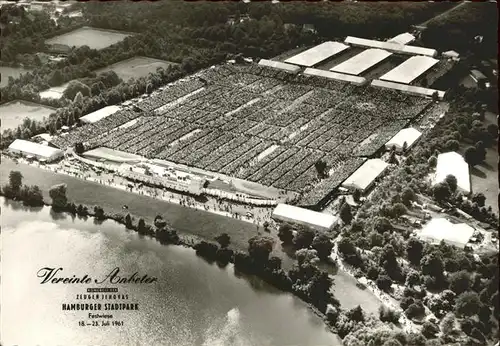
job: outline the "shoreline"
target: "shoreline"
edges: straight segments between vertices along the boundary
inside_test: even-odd
[[[176,236],[178,236],[178,241],[170,242],[165,239],[160,239],[157,234],[157,230],[154,225],[152,226],[155,230],[151,233],[150,232],[144,233],[139,232],[137,225],[129,228],[124,221],[124,217],[120,218],[118,214],[112,214],[105,212],[102,218],[97,218],[95,212],[91,209],[84,215],[71,213],[68,207],[54,210],[55,213],[65,213],[86,219],[91,218],[96,222],[113,221],[123,226],[128,230],[134,231],[142,236],[147,236],[159,242],[164,246],[180,246],[194,250],[196,255],[209,263],[221,263],[224,267],[228,264],[232,264],[234,269],[236,269],[247,275],[252,275],[262,280],[276,289],[291,294],[296,298],[302,301],[313,314],[321,318],[326,329],[331,333],[337,336],[342,341],[335,327],[329,323],[326,313],[323,313],[311,303],[305,300],[292,289],[288,290],[279,287],[269,280],[263,275],[259,275],[258,272],[249,273],[244,271],[243,268],[237,268],[234,257],[228,258],[227,262],[225,263],[217,258],[214,260],[205,256],[197,251],[196,246],[201,242],[205,242],[202,237],[193,235],[180,234],[168,224],[166,230],[161,233],[167,233],[169,229],[173,231]],[[25,205],[22,200],[13,199],[8,197],[0,189],[0,196],[6,200],[12,202],[19,203],[28,208],[34,206]],[[42,207],[53,208],[51,204],[44,200]],[[233,244],[226,248],[234,252],[242,250],[233,250],[229,247]],[[146,224],[147,230],[152,225]],[[131,213],[132,219],[136,218]]]

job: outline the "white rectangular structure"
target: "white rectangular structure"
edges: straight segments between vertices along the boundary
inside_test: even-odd
[[[453,175],[457,180],[457,188],[462,192],[467,194],[471,192],[471,184],[470,179],[469,166],[462,156],[456,152],[446,152],[438,155],[437,160],[436,172],[433,181],[433,186],[444,181],[448,175]]]
[[[381,49],[372,48],[366,50],[355,56],[332,68],[329,70],[336,72],[349,74],[354,75],[358,75],[373,66],[379,63],[393,54]]]
[[[388,165],[387,163],[380,159],[369,159],[349,177],[342,185],[342,187],[353,189],[358,189],[362,191],[366,191],[383,172],[387,169]]]
[[[422,133],[414,128],[406,128],[401,130],[385,144],[386,150],[391,150],[394,146],[397,152],[402,152],[406,142],[406,149],[408,149],[421,137]]]
[[[382,80],[406,84],[410,83],[426,71],[439,62],[439,60],[432,58],[424,56],[415,56],[410,58],[404,62],[380,77],[378,77]]]
[[[379,80],[373,80],[371,84],[374,87],[378,87],[392,89],[401,91],[408,94],[427,97],[431,97],[437,91],[439,101],[443,99],[446,93],[443,91],[432,89],[414,86],[385,81]]]
[[[43,159],[48,162],[56,160],[64,156],[64,152],[62,150],[55,148],[20,139],[16,139],[9,147],[8,149],[10,152],[27,156],[32,156],[38,159]]]
[[[324,231],[331,230],[337,221],[336,217],[332,215],[313,211],[295,206],[284,204],[278,204],[272,214],[272,218],[283,221],[310,227],[317,230]]]
[[[300,67],[293,65],[277,61],[275,61],[264,59],[259,60],[259,65],[263,66],[277,69],[296,74],[300,71]]]
[[[427,223],[422,230],[418,231],[418,237],[423,240],[435,244],[439,244],[442,240],[446,243],[463,249],[474,233],[474,228],[464,223],[454,224],[444,218],[434,218]]]
[[[86,123],[94,123],[107,117],[115,113],[119,110],[120,110],[120,107],[115,105],[110,105],[112,106],[107,106],[96,111],[88,114],[80,118],[80,121]]]
[[[425,48],[421,47],[404,45],[399,43],[391,42],[383,42],[374,40],[366,39],[350,36],[348,36],[344,42],[351,45],[356,46],[370,48],[375,48],[384,49],[396,53],[410,55],[423,55],[433,57],[437,56],[437,51],[434,49]]]
[[[357,76],[348,75],[335,72],[327,71],[318,69],[310,68],[305,68],[304,75],[316,76],[346,82],[352,83],[356,85],[363,85],[367,82],[365,78]]]
[[[402,33],[388,40],[387,41],[387,42],[392,43],[396,43],[406,45],[414,41],[415,41],[416,37],[409,33]]]
[[[311,67],[349,48],[349,46],[342,43],[328,41],[316,46],[285,60],[286,64],[287,63],[298,65],[306,67]]]

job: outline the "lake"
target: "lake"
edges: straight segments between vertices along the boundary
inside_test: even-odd
[[[141,237],[135,232],[127,231],[123,226],[111,221],[96,225],[92,219],[85,220],[51,212],[50,208],[26,208],[18,203],[0,198],[2,209],[2,297],[10,297],[2,301],[2,345],[64,344],[149,345],[273,345],[342,345],[337,336],[328,332],[321,319],[314,315],[303,302],[288,293],[280,292],[254,277],[247,278],[236,274],[231,265],[222,269],[197,257],[192,249],[161,245],[153,239]],[[158,278],[157,284],[140,284],[118,285],[119,293],[128,295],[128,303],[138,303],[140,307],[137,311],[113,311],[114,319],[123,321],[124,326],[95,327],[89,326],[80,327],[78,322],[87,319],[87,311],[62,311],[61,304],[82,302],[91,303],[109,301],[77,301],[75,295],[87,292],[77,284],[41,284],[36,274],[41,267],[63,267],[63,274],[101,278],[118,266],[125,276],[136,272]]]

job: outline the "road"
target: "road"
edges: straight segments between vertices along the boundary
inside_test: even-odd
[[[434,17],[429,19],[421,24],[415,25],[415,28],[419,29],[421,31],[425,30],[427,28],[427,24],[432,21],[438,19],[447,15],[451,12],[457,9],[466,4],[468,3],[466,2],[460,2],[459,4],[444,12]]]

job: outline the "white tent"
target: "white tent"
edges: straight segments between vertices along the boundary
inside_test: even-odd
[[[418,231],[418,237],[423,240],[435,244],[439,243],[443,240],[445,243],[462,248],[467,244],[474,233],[474,228],[464,223],[454,224],[444,218],[434,218],[427,223],[422,230]]]
[[[406,32],[398,35],[386,41],[392,43],[397,43],[405,45],[410,43],[414,41],[416,37],[411,34]]]
[[[365,50],[357,55],[330,69],[330,71],[349,74],[358,75],[370,68],[378,64],[393,54],[384,50],[372,48]]]
[[[107,106],[98,110],[88,114],[80,118],[80,121],[86,123],[94,123],[111,115],[115,113],[119,110],[120,110],[120,107],[115,105],[110,105],[112,106]]]
[[[300,71],[300,67],[293,65],[277,61],[275,61],[264,59],[259,60],[259,65],[263,66],[277,69],[285,71],[291,73],[297,73]]]
[[[409,46],[394,42],[385,42],[367,39],[350,36],[348,36],[344,42],[351,45],[356,46],[371,48],[378,48],[387,50],[395,53],[411,55],[422,55],[434,57],[437,56],[437,50],[433,49],[415,46]]]
[[[457,181],[457,186],[459,190],[467,194],[471,192],[471,185],[470,180],[469,165],[465,161],[463,157],[459,153],[453,152],[446,152],[438,155],[437,160],[436,172],[433,181],[433,186],[444,181],[448,175],[452,175],[456,177]]]
[[[357,189],[364,191],[368,189],[381,174],[387,169],[388,165],[387,163],[380,159],[369,159],[348,178],[344,182],[342,186],[346,188]]]
[[[349,48],[350,47],[342,43],[336,42],[332,42],[328,41],[316,46],[311,48],[292,57],[284,61],[288,63],[307,67],[311,67]]]
[[[379,77],[380,80],[385,80],[398,83],[409,84],[418,77],[428,70],[433,66],[439,62],[439,60],[430,57],[424,56],[415,56],[408,59],[385,74]]]
[[[39,144],[32,142],[24,140],[17,139],[9,146],[8,150],[13,153],[20,154],[26,156],[31,156],[36,158],[45,160],[48,162],[53,161],[59,158],[63,157],[64,154],[62,150],[44,145]]]
[[[313,211],[306,209],[285,204],[278,204],[272,214],[272,218],[282,221],[305,226],[321,231],[330,230],[334,226],[337,221],[336,217],[332,215]]]
[[[404,143],[406,142],[406,148],[408,149],[421,137],[422,133],[414,128],[406,128],[401,130],[385,144],[386,150],[391,150],[394,146],[397,152],[403,152]]]
[[[372,86],[382,88],[392,89],[401,91],[401,92],[413,95],[428,97],[433,97],[431,96],[437,91],[438,99],[442,100],[445,95],[445,91],[443,91],[415,86],[397,83],[379,80],[373,80],[371,84]]]

